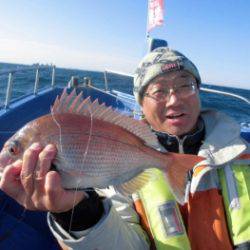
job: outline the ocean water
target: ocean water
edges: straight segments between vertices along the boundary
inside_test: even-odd
[[[14,73],[13,83],[13,98],[16,98],[26,94],[32,92],[35,79],[35,69],[31,66],[14,64],[0,63],[0,108],[4,103],[4,96],[5,96],[8,79],[8,74],[5,72],[20,70]],[[202,108],[211,108],[218,109],[236,119],[238,123],[250,123],[250,105],[238,99],[221,95],[201,92]],[[104,77],[103,72],[79,70],[74,69],[56,68],[56,74],[55,81],[57,86],[66,86],[72,75],[73,76],[78,76],[81,80],[85,77],[90,77],[94,86],[104,89]],[[132,94],[133,85],[132,82],[132,78],[126,76],[114,74],[108,74],[108,85],[110,90],[115,89],[127,93]],[[214,85],[203,84],[202,86],[214,89],[233,93],[244,97],[250,99],[250,90],[218,86]],[[40,69],[39,89],[45,88],[51,84],[51,69]]]

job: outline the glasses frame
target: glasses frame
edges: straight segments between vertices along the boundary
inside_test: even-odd
[[[189,84],[184,84],[180,86],[174,86],[170,88],[167,88],[168,92],[166,94],[165,92],[165,97],[158,99],[147,92],[143,94],[144,97],[148,97],[153,99],[157,102],[161,102],[168,101],[170,97],[171,94],[173,93],[174,93],[180,97],[180,92],[178,95],[178,90],[182,89],[181,88],[189,86],[192,87],[192,93],[190,90],[190,94],[188,94],[185,96],[182,97],[186,97],[195,93],[198,88],[197,83],[194,81],[193,81]],[[172,90],[172,93],[171,92]]]

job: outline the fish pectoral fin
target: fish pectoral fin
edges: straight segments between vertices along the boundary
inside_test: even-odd
[[[150,181],[155,180],[153,179],[157,178],[155,174],[153,169],[147,169],[135,177],[126,182],[122,183],[121,185],[115,186],[115,190],[116,190],[120,193],[128,197],[129,196],[139,190],[147,183]]]

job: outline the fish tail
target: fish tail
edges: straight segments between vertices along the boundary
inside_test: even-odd
[[[188,192],[186,195],[186,188],[188,181],[188,172],[193,169],[194,166],[202,160],[205,159],[196,155],[179,154],[175,153],[169,153],[165,155],[168,159],[169,160],[164,162],[168,162],[167,166],[162,170],[164,171],[170,185],[169,185],[172,192],[178,202],[183,205],[187,200],[188,196]]]

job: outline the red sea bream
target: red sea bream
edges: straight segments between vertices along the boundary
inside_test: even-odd
[[[22,159],[24,151],[34,142],[38,142],[44,146],[48,144],[54,144],[57,148],[57,154],[53,163],[58,171],[61,175],[64,188],[71,189],[77,188],[79,189],[92,187],[99,188],[104,188],[111,185],[116,187],[126,193],[131,193],[146,183],[149,179],[153,177],[149,169],[155,167],[160,169],[165,172],[174,194],[179,202],[184,203],[186,172],[202,159],[198,156],[159,152],[155,149],[159,145],[156,137],[151,131],[147,124],[129,117],[123,115],[104,105],[100,105],[97,100],[92,103],[89,98],[82,100],[82,93],[77,96],[73,90],[69,95],[65,90],[60,98],[57,98],[51,110],[51,114],[46,115],[31,121],[13,135],[5,144],[0,154],[0,165],[2,168],[18,159]]]

